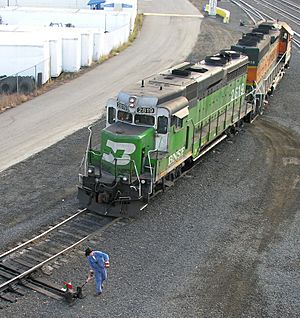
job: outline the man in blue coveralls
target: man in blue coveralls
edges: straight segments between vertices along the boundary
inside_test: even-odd
[[[89,264],[91,268],[88,275],[87,281],[91,280],[94,273],[96,285],[96,294],[95,296],[101,295],[103,287],[103,282],[106,280],[107,276],[106,268],[110,267],[109,266],[109,257],[107,254],[100,251],[94,251],[90,248],[89,247],[85,250],[85,254],[88,260]]]

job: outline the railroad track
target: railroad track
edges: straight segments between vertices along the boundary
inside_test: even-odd
[[[231,2],[238,6],[239,6],[240,9],[245,12],[245,14],[249,17],[253,24],[254,26],[258,21],[263,20],[264,20],[264,18],[257,10],[247,3],[245,1],[231,0]]]
[[[78,211],[66,219],[31,239],[5,252],[0,255],[0,308],[3,308],[7,302],[11,303],[16,302],[19,297],[23,296],[28,288],[44,294],[55,299],[63,299],[64,293],[61,289],[62,286],[58,286],[43,278],[35,278],[33,273],[47,265],[54,263],[53,267],[59,267],[59,263],[57,263],[57,259],[62,258],[64,254],[88,239],[92,234],[101,229],[103,230],[121,219],[119,218],[101,216],[84,209]]]
[[[254,24],[262,20],[277,20],[278,18],[285,21],[290,24],[294,32],[293,45],[299,52],[300,48],[300,6],[290,1],[282,0],[255,0],[251,1],[247,0],[231,0],[231,2],[240,7],[246,14]]]

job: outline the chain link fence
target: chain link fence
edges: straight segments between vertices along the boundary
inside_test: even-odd
[[[8,76],[6,75],[0,75],[0,112],[13,107],[25,101],[30,99],[42,85],[49,81],[50,77],[50,59],[48,58],[31,67],[25,69],[17,73]]]
[[[30,94],[35,90],[40,87],[50,79],[50,59],[46,59],[33,66],[23,70],[15,74],[8,76],[4,75],[0,76],[0,95],[18,94]]]

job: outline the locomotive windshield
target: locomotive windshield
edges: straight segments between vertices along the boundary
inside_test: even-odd
[[[135,119],[134,120],[135,124],[142,125],[153,126],[155,122],[155,118],[153,116],[145,115],[137,115],[139,114],[135,115]]]
[[[155,117],[150,115],[146,115],[136,114],[134,116],[134,124],[139,125],[154,126],[155,124]],[[117,117],[118,120],[121,121],[129,123],[132,123],[133,121],[133,114],[126,111],[120,110],[118,110]],[[110,113],[109,111],[109,120],[111,121],[110,123],[114,122],[113,119],[115,115],[114,114],[112,110]]]
[[[118,113],[118,120],[130,123],[132,123],[132,114],[124,111],[119,110]]]

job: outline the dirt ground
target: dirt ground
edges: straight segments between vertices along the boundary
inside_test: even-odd
[[[95,235],[88,243],[93,247],[102,249],[111,255],[109,278],[103,297],[96,301],[92,296],[95,287],[91,284],[84,290],[86,297],[71,307],[35,293],[28,293],[15,304],[7,306],[0,312],[2,317],[24,317],[99,317],[100,313],[106,317],[203,317],[207,318],[242,317],[295,318],[300,316],[300,278],[299,274],[300,218],[300,176],[299,172],[300,156],[300,136],[299,89],[300,56],[295,51],[290,68],[273,96],[264,115],[243,129],[236,137],[222,143],[204,157],[199,165],[165,194],[157,196],[154,202],[135,220],[119,224],[102,234]],[[78,167],[86,146],[87,132],[82,130],[31,158],[1,173],[0,195],[2,200],[0,222],[2,249],[48,225],[67,212],[76,209],[76,182]],[[202,24],[197,45],[187,59],[197,60],[222,48],[228,47],[239,38],[244,29],[238,25],[242,15],[229,1],[222,0],[222,4],[231,10],[233,16],[229,25],[224,25],[220,19],[205,18]],[[50,278],[58,284],[71,277],[76,285],[82,282],[88,268],[82,251],[84,246],[65,256],[69,262],[60,262],[61,268],[53,272]],[[105,124],[100,121],[96,129],[101,130]],[[205,1],[191,0],[198,5]]]

